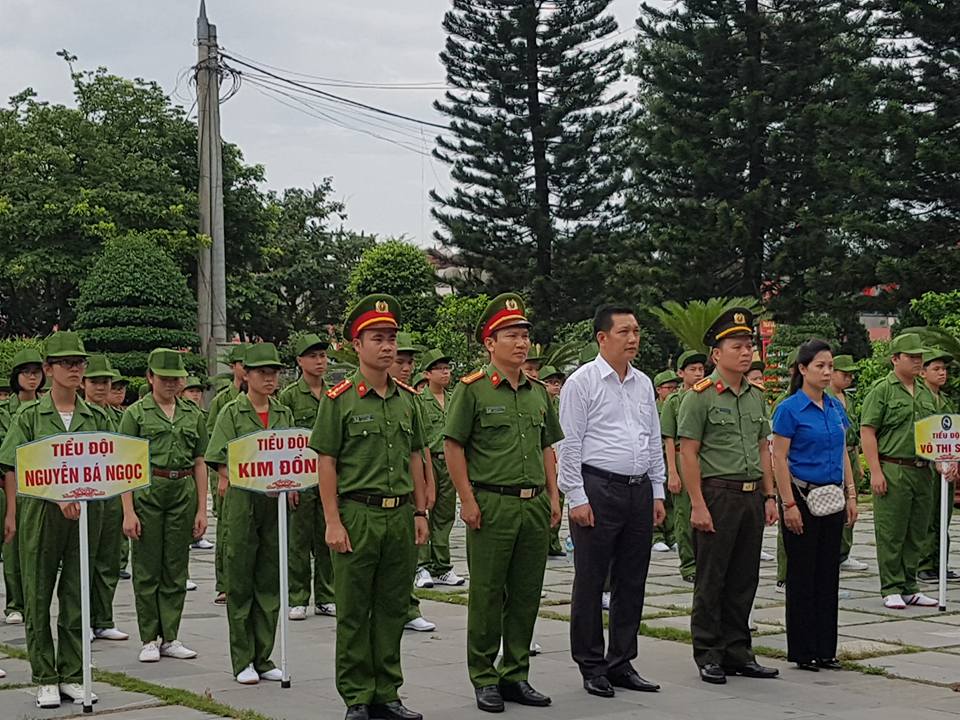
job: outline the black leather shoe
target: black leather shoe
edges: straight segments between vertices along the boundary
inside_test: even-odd
[[[387,720],[422,720],[422,714],[410,710],[403,705],[401,701],[397,700],[386,703],[370,705],[368,717]]]
[[[922,570],[917,573],[917,578],[922,581],[927,582],[934,582],[938,581],[938,573],[934,571],[930,570]]]
[[[491,685],[480,687],[475,689],[476,700],[478,709],[485,712],[496,713],[504,712],[504,702],[499,689],[497,685]]]
[[[727,682],[726,675],[723,669],[720,665],[713,663],[709,663],[699,668],[700,677],[702,681],[713,684],[724,684]]]
[[[527,681],[510,682],[502,681],[500,684],[500,692],[503,700],[517,703],[523,705],[539,707],[545,707],[551,705],[551,699],[535,690]]]
[[[779,669],[762,666],[755,661],[752,661],[744,665],[736,668],[724,668],[727,675],[737,675],[750,678],[761,679],[771,679],[776,678],[779,674]]]
[[[687,576],[682,576],[682,580],[689,583],[694,584],[696,579],[695,575],[689,575]]]
[[[806,662],[796,662],[797,669],[802,670],[814,672],[818,672],[820,669],[816,663],[812,661]]]
[[[128,580],[132,577],[130,573],[129,572],[125,570],[120,570],[118,576],[121,579]]]
[[[660,685],[650,682],[643,678],[634,669],[630,668],[619,675],[609,675],[610,683],[614,686],[642,692],[656,692],[660,689]]]
[[[369,709],[367,705],[357,704],[348,707],[346,713],[345,720],[369,720],[370,716],[369,713]]]
[[[820,659],[816,661],[817,666],[822,669],[829,670],[842,670],[843,667],[839,660],[835,658],[828,659]]]
[[[592,677],[583,679],[583,687],[589,694],[601,697],[613,697],[615,692],[608,678],[602,675]]]

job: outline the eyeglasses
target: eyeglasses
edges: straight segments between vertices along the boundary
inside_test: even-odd
[[[66,358],[64,359],[50,360],[50,365],[60,365],[68,369],[83,368],[87,367],[87,360],[82,358]]]

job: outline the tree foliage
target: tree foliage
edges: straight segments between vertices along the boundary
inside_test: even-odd
[[[437,348],[450,355],[454,365],[453,371],[455,379],[471,371],[486,363],[486,354],[483,347],[475,338],[476,327],[489,299],[486,295],[464,296],[450,294],[444,296],[436,310],[433,322],[420,335],[421,342],[429,348]]]
[[[399,239],[393,239],[368,247],[362,254],[359,261],[350,273],[347,288],[348,306],[367,295],[375,293],[386,293],[396,298],[400,304],[402,325],[410,329],[422,329],[432,324],[439,300],[436,290],[436,274],[425,253],[420,249]]]

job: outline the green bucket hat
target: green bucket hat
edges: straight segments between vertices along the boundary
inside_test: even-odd
[[[125,387],[130,383],[127,379],[122,376],[120,372],[115,369],[114,368],[112,378],[112,385],[115,387],[121,386]]]
[[[544,381],[552,377],[560,377],[561,379],[566,377],[565,373],[553,366],[547,365],[540,368],[539,380]]]
[[[687,350],[680,355],[677,362],[677,370],[684,370],[688,365],[695,364],[706,364],[707,360],[707,357],[705,353],[695,350]]]
[[[937,348],[931,348],[923,353],[923,366],[925,367],[934,361],[941,360],[949,364],[953,359],[953,355],[950,353]]]
[[[103,378],[108,378],[112,380],[115,373],[106,355],[100,354],[91,354],[88,358],[87,365],[84,374],[84,379]]]
[[[31,364],[43,365],[43,358],[38,350],[34,348],[23,348],[16,353],[13,357],[11,367],[11,373],[15,373],[23,366]]]
[[[679,383],[680,379],[678,375],[672,370],[668,369],[657,374],[654,379],[654,386],[658,388],[665,384],[673,382]]]
[[[448,362],[452,359],[440,349],[431,349],[423,355],[419,363],[423,372],[430,370],[433,365],[442,361]]]
[[[244,359],[244,367],[249,368],[262,368],[266,367],[283,368],[276,346],[272,343],[264,342],[251,345],[246,351]]]
[[[924,349],[919,335],[912,333],[904,333],[894,338],[890,346],[890,354],[923,355]]]
[[[227,355],[228,364],[232,364],[244,361],[245,350],[250,346],[245,343],[240,343],[232,346]]]
[[[198,377],[190,374],[187,378],[186,383],[184,389],[190,389],[195,388],[203,390],[204,384],[202,380]]]
[[[415,388],[422,383],[427,382],[427,379],[423,372],[419,372],[414,375],[411,382],[411,386]]]
[[[300,337],[297,341],[294,350],[297,357],[304,355],[308,351],[315,348],[326,350],[329,346],[329,342],[318,335],[314,333],[309,333]]]
[[[397,335],[397,353],[411,353],[415,354],[420,351],[414,344],[410,333],[404,332],[399,332]]]
[[[834,357],[834,370],[842,372],[853,373],[857,371],[857,365],[852,355],[838,355]]]
[[[80,337],[76,332],[68,331],[57,331],[48,336],[43,343],[43,355],[45,360],[68,357],[87,357],[88,354]]]
[[[599,354],[599,345],[595,342],[590,342],[581,349],[578,356],[578,361],[580,365],[590,362],[596,358]]]
[[[188,374],[184,366],[182,354],[174,350],[165,348],[157,348],[150,352],[148,359],[148,369],[156,376],[163,377],[186,378]]]
[[[393,296],[385,294],[372,294],[361,299],[351,308],[344,323],[343,334],[345,339],[350,341],[357,337],[365,329],[372,326],[391,326],[399,329],[400,321],[400,306],[398,302]]]

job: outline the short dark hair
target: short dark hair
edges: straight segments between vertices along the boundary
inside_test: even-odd
[[[811,363],[820,352],[827,351],[833,353],[831,345],[825,341],[820,339],[812,339],[802,344],[798,349],[796,360],[794,365],[795,371],[791,377],[789,390],[791,395],[795,393],[802,387],[803,381],[803,376],[799,369],[801,365],[806,367]]]
[[[598,308],[594,316],[593,324],[594,338],[600,332],[609,332],[613,326],[613,316],[620,314],[636,315],[634,309],[625,305],[605,305]]]

